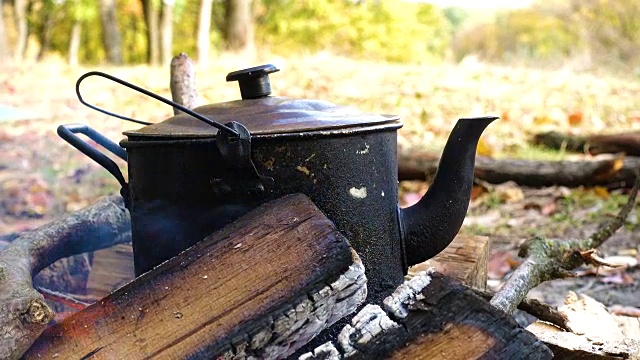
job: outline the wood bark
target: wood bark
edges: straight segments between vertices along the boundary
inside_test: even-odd
[[[252,10],[252,0],[227,0],[226,4],[225,35],[226,46],[228,50],[240,52],[243,51],[251,51],[254,46],[254,22]]]
[[[24,232],[0,251],[0,359],[18,359],[44,329],[54,314],[42,297],[33,287],[31,278],[46,267],[63,257],[95,250],[131,240],[129,215],[120,196],[105,198],[86,208],[31,231]]]
[[[146,27],[147,49],[147,62],[151,65],[156,65],[160,64],[160,51],[159,12],[158,8],[153,0],[141,0],[143,8]]]
[[[329,343],[317,348],[314,352],[303,354],[300,360],[321,359],[370,359],[375,358],[398,359],[550,359],[552,355],[548,348],[532,335],[518,326],[513,319],[490,305],[475,295],[473,291],[437,272],[423,272],[401,285],[391,296],[384,300],[384,310],[376,305],[367,305],[352,319],[352,323],[342,330],[336,343]]]
[[[195,67],[192,61],[184,52],[172,58],[170,69],[170,88],[172,96],[172,100],[190,109],[196,108],[198,102],[196,89],[195,86]],[[173,109],[175,115],[179,114],[181,111],[176,108]]]
[[[22,61],[25,54],[27,42],[28,34],[27,12],[28,0],[14,0],[14,8],[15,20],[17,32],[17,36],[15,48],[14,53],[14,57],[17,62]]]
[[[210,38],[211,26],[212,10],[213,0],[201,0],[198,27],[197,43],[198,63],[202,66],[208,65],[209,61],[210,48],[211,42]]]
[[[161,47],[160,45],[161,53],[161,64],[164,66],[170,64],[173,51],[173,12],[175,4],[175,0],[162,0],[162,4],[160,24]]]
[[[118,26],[116,7],[116,0],[99,0],[99,7],[100,19],[102,27],[102,36],[104,48],[107,55],[107,61],[112,64],[117,65],[123,64],[122,46],[121,35]]]
[[[364,267],[345,239],[305,195],[298,194],[288,196],[261,206],[177,256],[138,278],[107,297],[45,331],[25,355],[25,359],[51,358],[78,359],[91,354],[106,358],[225,358],[254,356],[260,358],[284,358],[326,327],[356,309],[366,298]]]
[[[640,170],[640,157],[636,157],[609,155],[600,155],[589,159],[570,161],[546,161],[503,159],[495,159],[479,156],[476,159],[475,175],[478,179],[495,184],[511,181],[523,186],[538,187],[544,187],[558,185],[571,187],[600,185],[612,188],[623,187],[629,187],[635,179],[635,172]],[[416,150],[411,151],[400,151],[398,157],[399,166],[398,171],[399,181],[414,180],[431,180],[436,171],[439,159],[437,154]]]

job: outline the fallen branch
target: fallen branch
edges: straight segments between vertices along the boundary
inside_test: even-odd
[[[615,155],[601,155],[596,157],[580,160],[552,161],[543,161],[508,159],[495,159],[479,156],[476,160],[475,175],[477,179],[495,184],[513,181],[522,186],[543,187],[558,185],[571,187],[600,185],[614,188],[628,186],[634,182],[635,172],[640,170],[640,157],[627,157]],[[400,151],[398,157],[398,176],[400,181],[411,180],[430,180],[434,175],[440,158],[435,153],[420,151]]]
[[[102,199],[88,207],[33,230],[24,232],[0,251],[0,359],[18,359],[42,332],[55,315],[45,302],[43,296],[33,288],[32,279],[40,271],[61,258],[109,247],[117,244],[131,241],[129,215],[120,196],[110,196]]]
[[[591,154],[616,153],[623,153],[634,156],[640,156],[640,132],[633,132],[605,135],[601,135],[581,136],[561,133],[552,131],[535,135],[532,142],[538,145],[542,145],[554,149],[564,150],[578,152],[587,152]]]
[[[538,236],[529,239],[522,244],[518,255],[526,259],[505,283],[502,288],[492,299],[491,304],[509,314],[513,312],[529,291],[542,282],[555,279],[575,276],[570,271],[588,261],[581,253],[598,247],[623,225],[629,213],[635,205],[636,197],[640,184],[640,177],[636,177],[633,189],[629,195],[628,201],[616,217],[604,223],[589,238],[582,240],[564,240],[554,241]]]
[[[567,316],[556,309],[535,299],[525,297],[517,306],[518,309],[531,315],[542,321],[548,322],[555,325],[564,330],[568,330],[568,325],[567,327],[568,320]],[[495,295],[495,293],[489,290],[484,290],[475,288],[471,288],[477,295],[488,301],[492,299]]]

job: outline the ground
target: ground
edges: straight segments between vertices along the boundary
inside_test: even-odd
[[[343,105],[352,105],[369,112],[400,115],[406,125],[399,132],[399,147],[440,150],[456,118],[495,114],[502,118],[486,130],[478,152],[488,156],[557,160],[580,156],[530,147],[528,140],[537,132],[553,130],[578,134],[609,133],[640,130],[640,78],[613,75],[598,69],[587,71],[568,67],[546,70],[490,65],[471,60],[455,65],[410,64],[406,65],[357,61],[322,54],[291,59],[265,57],[251,62],[225,54],[210,68],[198,68],[196,84],[202,104],[239,99],[237,85],[224,82],[227,72],[272,61],[283,70],[271,75],[274,95],[325,99]],[[169,98],[167,68],[140,66],[120,67],[98,66],[71,68],[57,61],[38,64],[7,65],[0,75],[0,104],[21,110],[18,121],[7,109],[0,111],[0,234],[22,231],[46,222],[64,213],[82,208],[102,195],[117,193],[119,185],[106,171],[57,137],[54,130],[59,124],[80,123],[89,125],[114,141],[122,140],[121,132],[140,126],[100,114],[81,105],[74,93],[76,79],[86,71],[99,70],[120,77]],[[626,199],[625,190],[608,191],[603,188],[568,189],[564,188],[527,189],[511,185],[486,185],[479,185],[462,232],[489,235],[493,241],[490,264],[491,286],[497,287],[518,262],[515,249],[520,241],[534,234],[557,238],[586,237],[600,222],[613,214]],[[636,267],[607,276],[588,275],[587,269],[581,269],[580,277],[541,285],[530,294],[557,305],[569,289],[587,293],[611,306],[616,304],[640,307],[638,292],[640,273]],[[171,108],[106,80],[90,78],[81,87],[86,101],[115,112],[146,121],[158,122],[171,115]],[[614,255],[637,260],[640,235],[638,212],[634,211],[625,227],[601,248],[603,256]],[[401,204],[411,203],[426,188],[426,184],[401,183]],[[127,166],[118,160],[123,172]]]

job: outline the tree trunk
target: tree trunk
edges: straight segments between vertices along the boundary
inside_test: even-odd
[[[4,16],[4,8],[0,1],[0,63],[8,58],[9,52],[6,33],[6,28]]]
[[[225,37],[227,49],[234,51],[252,51],[254,44],[254,21],[252,11],[252,0],[227,0],[225,30]]]
[[[163,67],[171,63],[172,56],[173,28],[173,11],[175,3],[175,0],[162,0],[162,9],[160,22],[161,42],[161,59]]]
[[[145,18],[147,42],[147,60],[150,65],[158,65],[160,62],[160,46],[159,23],[159,14],[158,7],[154,5],[154,0],[142,0],[142,5],[144,10]]]
[[[121,36],[118,27],[116,9],[116,0],[100,0],[99,6],[100,10],[100,16],[103,32],[103,42],[107,56],[108,63],[119,65],[123,63]]]
[[[82,26],[80,21],[76,20],[72,28],[70,39],[68,60],[70,65],[74,66],[78,65],[78,56],[81,40],[82,30]]]
[[[15,22],[16,22],[17,36],[16,46],[15,48],[14,57],[17,61],[21,61],[24,56],[26,48],[28,33],[27,14],[27,10],[28,0],[14,0]]]
[[[198,62],[202,65],[206,65],[208,64],[210,48],[210,34],[212,11],[212,6],[213,0],[202,0],[201,3],[200,14],[198,28],[197,48],[198,52]]]
[[[52,33],[52,29],[54,26],[54,16],[50,8],[49,11],[43,11],[43,15],[44,17],[41,31],[39,35],[40,48],[36,57],[36,59],[38,62],[42,61],[44,57],[49,50],[51,42]]]

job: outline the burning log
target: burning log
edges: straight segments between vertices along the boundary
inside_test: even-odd
[[[113,358],[136,358],[159,356],[177,358],[213,358],[220,356],[286,357],[323,329],[356,309],[366,296],[366,281],[362,264],[345,239],[306,196],[290,195],[262,206],[118,290],[107,297],[46,330],[25,355],[25,359],[50,358],[56,354],[60,358],[82,358],[90,354]]]
[[[550,359],[552,355],[548,348],[531,334],[518,326],[513,319],[482,300],[470,289],[436,272],[422,272],[403,284],[390,296],[384,300],[384,309],[376,305],[368,305],[352,319],[352,323],[343,329],[336,343],[327,343],[312,352],[302,355],[299,359],[369,359],[374,358],[397,359],[473,359],[481,358],[494,359]]]
[[[32,278],[43,269],[61,258],[107,247],[131,240],[129,217],[121,198],[117,196],[102,199],[93,205],[31,231],[23,232],[0,252],[0,359],[14,359],[19,357],[33,342],[45,328],[49,321],[53,319],[54,313],[44,301],[44,297],[33,288]]]

